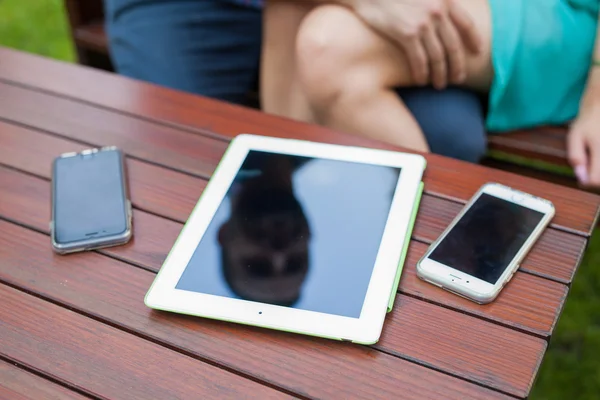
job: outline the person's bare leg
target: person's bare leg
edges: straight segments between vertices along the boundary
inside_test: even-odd
[[[308,102],[300,88],[297,76],[297,66],[295,54],[295,48],[296,36],[302,21],[307,14],[315,7],[313,3],[303,0],[268,0],[263,11],[263,45],[262,49],[260,86],[261,106],[265,112],[297,119],[308,122],[312,122],[313,118]]]
[[[333,128],[387,142],[419,151],[428,151],[427,143],[417,123],[393,89],[397,87],[407,87],[413,84],[408,63],[402,50],[390,41],[370,29],[350,10],[333,5],[324,5],[315,9],[305,18],[298,34],[296,49],[301,85],[319,122]],[[484,39],[485,49],[476,57],[467,57],[467,87],[483,91],[488,90],[493,74],[490,57],[491,24],[487,0],[460,0],[472,15]]]

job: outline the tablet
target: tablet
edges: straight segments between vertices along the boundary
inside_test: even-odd
[[[425,160],[421,155],[241,134],[232,141],[144,299],[145,305],[155,309],[365,344],[373,344],[379,339],[390,300],[394,298],[402,263],[414,221],[414,211],[419,200]]]

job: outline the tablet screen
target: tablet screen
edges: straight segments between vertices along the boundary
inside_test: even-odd
[[[250,151],[177,284],[177,289],[260,302],[359,319],[401,169],[386,166]]]

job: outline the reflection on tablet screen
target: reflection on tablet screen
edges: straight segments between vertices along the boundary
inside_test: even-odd
[[[360,315],[399,175],[401,169],[367,164],[250,151],[176,286],[177,289],[266,303],[356,318]]]

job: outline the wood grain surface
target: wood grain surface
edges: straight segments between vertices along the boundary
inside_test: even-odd
[[[20,368],[9,362],[0,361],[0,400],[7,400],[82,400],[88,398],[68,388],[66,388]]]
[[[159,167],[148,162],[144,162],[127,157],[127,171],[130,194],[136,207],[182,222],[186,220],[206,185],[207,181],[182,173]],[[0,121],[0,139],[3,143],[0,147],[0,162],[39,176],[50,177],[52,160],[58,155],[66,152],[79,151],[89,148],[92,144],[84,144],[13,125]],[[169,183],[158,186],[157,182]]]
[[[558,315],[556,310],[561,308],[567,292],[566,286],[540,279],[532,279],[526,274],[517,274],[498,299],[488,306],[478,306],[418,280],[415,273],[416,262],[426,249],[426,245],[413,241],[400,288],[407,293],[481,316],[487,316],[503,324],[520,328],[544,336],[550,336]],[[5,210],[3,215],[11,215],[15,221],[45,232],[48,230],[50,191],[50,172],[48,166],[53,156],[47,153],[47,149],[57,147],[53,142],[30,135],[30,131],[20,128],[13,132],[12,127],[0,123],[0,139],[13,143],[36,143],[29,146],[30,157],[18,150],[18,146],[0,147],[0,159],[5,160],[12,166],[40,176],[45,180],[23,175],[16,171],[0,168],[0,181],[5,182],[6,197],[0,201],[0,210]],[[103,250],[105,253],[154,270],[158,270],[180,231],[182,225],[136,209],[134,213],[134,240],[130,245]],[[447,208],[456,204],[445,200],[430,202],[426,195],[417,221],[432,221]],[[165,202],[152,211],[173,215],[170,203]],[[134,206],[139,203],[136,179],[130,176]],[[157,175],[151,185],[167,184],[177,179],[163,181]],[[417,235],[424,223],[418,222],[415,231]],[[152,190],[148,193],[168,192],[172,190]],[[196,200],[183,208],[190,211]],[[69,151],[67,143],[60,151]],[[12,132],[10,139],[5,136],[6,132]],[[63,138],[52,140],[64,142]],[[35,163],[26,160],[36,159]],[[187,218],[182,216],[181,222]]]
[[[485,382],[493,387],[515,395],[523,396],[528,393],[532,380],[545,349],[545,343],[530,337],[523,337],[517,332],[477,320],[465,321],[460,314],[454,314],[444,309],[419,302],[421,309],[412,310],[405,304],[414,304],[409,300],[402,299],[397,302],[393,316],[399,319],[411,321],[411,324],[397,324],[398,331],[385,336],[395,338],[391,343],[385,343],[385,338],[378,344],[383,348],[411,359],[417,359],[450,373],[478,381],[492,376],[494,383]],[[135,212],[134,241],[127,245],[101,251],[144,266],[152,266],[157,271],[181,228],[179,224],[140,212]],[[49,186],[48,182],[27,176],[22,176],[17,172],[0,168],[0,180],[8,183],[6,200],[0,203],[0,215],[9,215],[19,223],[31,224],[35,217],[39,219],[34,226],[42,230],[49,216],[41,217],[36,210],[42,209],[47,212]],[[418,342],[426,332],[428,327],[434,329],[432,335],[455,330],[452,335],[445,334],[430,346],[424,346],[415,353],[416,346],[410,339],[415,338]],[[477,346],[472,345],[484,339],[490,347],[495,347],[495,341],[501,342],[497,346],[499,357],[495,362],[485,355],[488,353],[477,354]],[[563,293],[555,292],[559,301],[564,299]],[[519,379],[519,367],[525,367]],[[465,337],[472,338],[473,342],[460,339]],[[533,360],[534,364],[528,364],[522,360]],[[460,342],[467,347],[453,345]],[[22,193],[19,188],[26,188]],[[440,354],[447,355],[440,359]],[[513,342],[512,346],[506,345]]]
[[[424,244],[413,241],[410,246],[399,287],[400,292],[486,319],[545,337],[549,337],[553,331],[567,296],[568,287],[563,284],[547,280],[522,272],[517,272],[495,301],[486,305],[479,305],[422,281],[416,276],[416,264],[428,248]]]
[[[184,128],[204,137],[230,138],[240,133],[254,133],[267,136],[288,137],[324,142],[392,149],[396,148],[377,142],[344,134],[316,126],[292,121],[272,116],[267,118],[260,112],[132,80],[101,71],[83,68],[6,49],[0,49],[0,80],[62,95],[104,107],[125,114],[135,115],[142,119],[161,123],[166,130],[170,127]],[[429,162],[426,177],[426,191],[464,202],[484,183],[491,181],[507,184],[553,201],[558,210],[553,224],[566,230],[586,236],[590,236],[598,214],[598,195],[566,188],[505,172],[477,166],[435,155],[426,155]],[[34,107],[26,101],[33,100],[27,93],[4,86],[0,90],[12,94],[0,98],[0,110],[5,117],[22,120],[28,112],[32,115],[23,123],[36,124],[42,118],[51,118],[43,110],[54,110],[55,119],[66,118],[72,105],[87,118],[102,113],[82,108],[81,102],[69,100],[60,101],[54,96],[35,96]],[[181,149],[183,157],[181,162],[169,162],[168,166],[188,164],[185,149]],[[160,140],[158,136],[148,135],[147,140],[153,143],[169,143],[168,139]],[[104,126],[101,118],[97,120],[86,120],[93,126]],[[130,137],[135,137],[138,123],[130,122],[132,126]],[[195,169],[202,169],[204,160],[196,159]],[[71,130],[68,125],[61,125],[60,129]],[[211,141],[206,141],[206,146],[215,146]],[[112,127],[115,122],[111,120],[107,126]],[[15,99],[6,104],[8,98]],[[126,148],[129,153],[134,149]],[[46,129],[52,129],[49,124]]]
[[[9,287],[2,285],[0,289],[0,319],[1,355],[62,381],[94,396],[114,399],[151,398],[187,398],[194,399],[206,397],[238,399],[242,398],[273,399],[290,397],[275,390],[205,363],[196,362],[193,358],[173,351],[104,324],[97,323],[82,315]],[[64,286],[68,285],[68,278],[56,283]]]
[[[389,357],[401,369],[411,364],[415,374],[427,375],[426,370],[404,361],[370,349],[369,356],[376,362],[365,364],[365,358],[351,360],[367,350],[354,345],[299,336],[197,318],[184,318],[187,326],[180,326],[181,317],[151,311],[143,303],[143,297],[155,275],[94,253],[62,257],[48,253],[48,236],[14,225],[0,221],[0,241],[10,244],[0,254],[8,263],[9,267],[0,272],[0,280],[53,300],[131,331],[146,335],[184,351],[271,382],[276,385],[290,390],[296,380],[288,376],[292,370],[303,377],[313,379],[315,392],[305,394],[311,397],[331,397],[334,384],[337,391],[356,390],[350,387],[348,380],[359,379],[352,375],[331,381],[339,368],[336,362],[354,363],[357,369],[363,364],[375,373],[384,371]],[[378,344],[379,348],[411,360],[420,360],[443,371],[520,396],[527,392],[546,345],[545,341],[490,323],[417,300],[402,297],[397,300],[394,313],[388,321],[389,330]],[[476,341],[485,335],[488,348],[493,349],[498,358],[491,358],[470,341],[454,347],[458,338],[470,336]],[[438,339],[431,343],[424,342],[415,348],[414,331],[437,332]],[[329,388],[324,381],[319,384],[318,379],[329,380]],[[381,390],[390,394],[393,386]],[[281,369],[280,374],[273,374],[273,368]],[[126,313],[115,313],[114,306]],[[365,392],[363,398],[376,395]],[[364,376],[365,382],[374,376]],[[389,326],[397,318],[400,322]],[[151,320],[157,320],[157,324],[150,324]],[[314,365],[319,354],[318,366]],[[380,365],[382,356],[386,362]],[[507,342],[514,343],[506,348]]]

